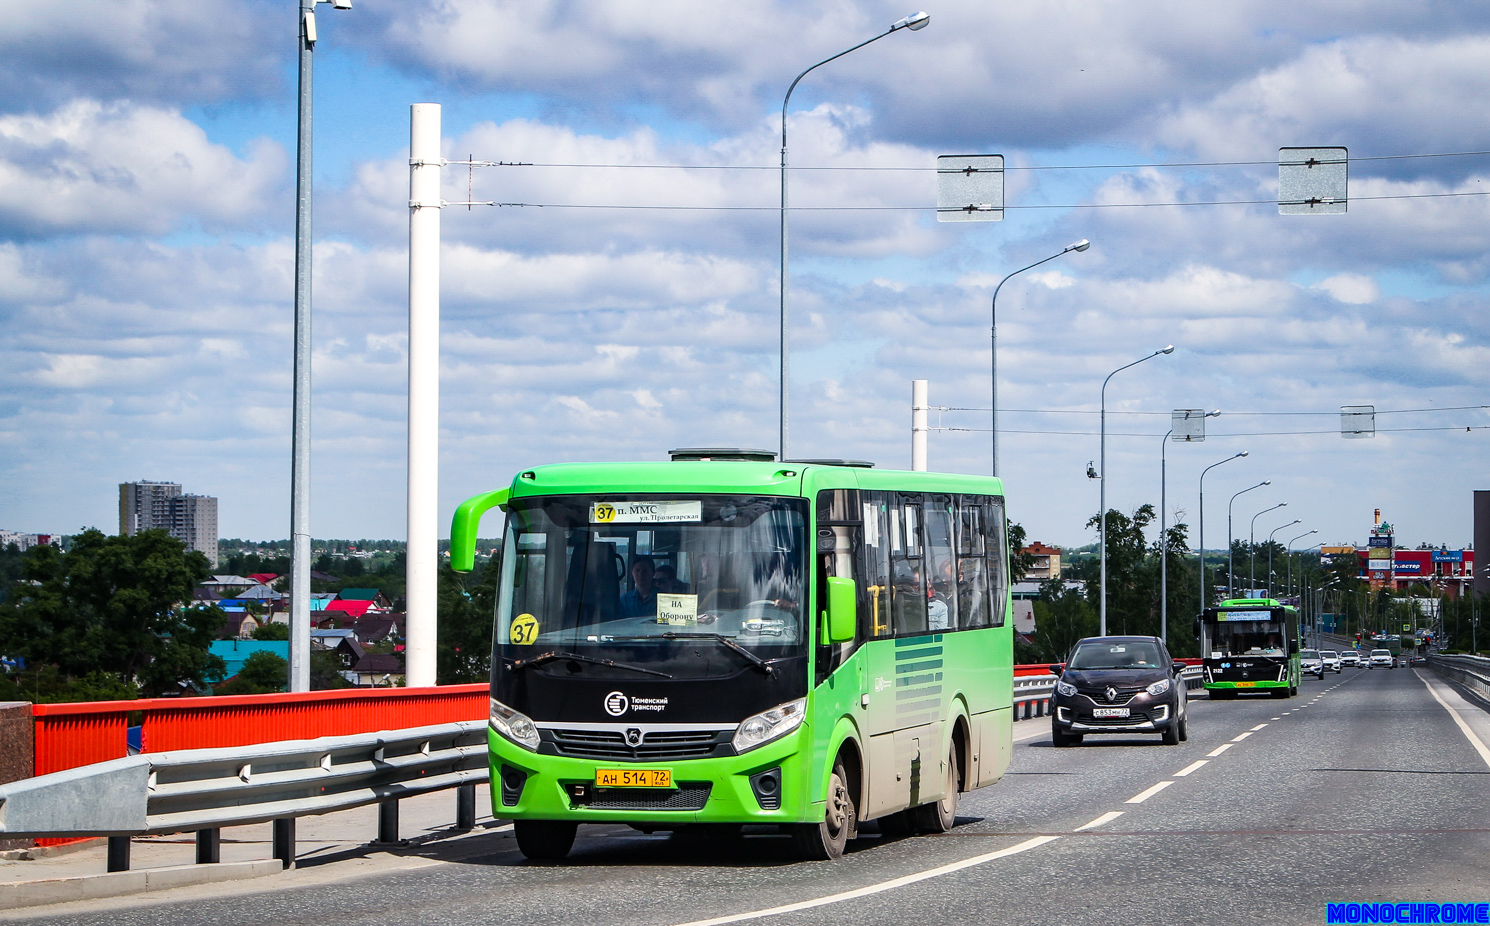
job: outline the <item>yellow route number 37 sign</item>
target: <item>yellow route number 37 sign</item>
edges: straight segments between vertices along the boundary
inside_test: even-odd
[[[517,616],[512,622],[509,632],[510,643],[516,645],[530,645],[534,643],[538,634],[539,625],[534,615],[526,612]]]

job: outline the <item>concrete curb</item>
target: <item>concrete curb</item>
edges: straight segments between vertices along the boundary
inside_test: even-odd
[[[73,901],[104,898],[191,885],[253,878],[283,872],[283,865],[276,858],[232,863],[199,864],[96,874],[96,875],[11,882],[0,882],[0,911]]]

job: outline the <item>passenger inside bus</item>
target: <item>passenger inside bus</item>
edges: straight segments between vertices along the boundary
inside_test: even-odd
[[[656,596],[657,589],[654,583],[656,570],[652,557],[644,555],[634,556],[629,571],[634,586],[620,595],[620,612],[622,617],[630,618],[656,615]]]

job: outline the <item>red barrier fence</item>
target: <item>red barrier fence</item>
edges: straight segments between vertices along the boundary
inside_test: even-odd
[[[432,688],[353,689],[280,694],[33,705],[36,775],[127,756],[131,715],[139,714],[142,752],[159,752],[183,749],[242,746],[270,742],[372,732],[486,718],[488,685],[480,683]]]

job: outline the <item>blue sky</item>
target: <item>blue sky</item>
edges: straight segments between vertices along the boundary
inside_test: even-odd
[[[929,28],[890,36],[812,73],[792,99],[792,164],[797,204],[918,209],[801,211],[793,216],[793,454],[909,464],[909,380],[927,378],[936,406],[988,407],[988,299],[999,277],[1085,237],[1094,245],[1014,279],[999,296],[1001,459],[1015,517],[1046,543],[1090,543],[1098,388],[1107,372],[1170,342],[1177,350],[1117,376],[1109,390],[1108,501],[1122,510],[1159,499],[1158,447],[1170,408],[1222,408],[1204,444],[1170,446],[1170,514],[1193,524],[1199,469],[1245,448],[1251,454],[1208,479],[1207,542],[1218,546],[1229,493],[1270,477],[1274,486],[1245,496],[1266,530],[1297,517],[1329,542],[1360,541],[1379,507],[1408,543],[1468,543],[1471,491],[1490,484],[1485,409],[1381,415],[1376,439],[1347,442],[1334,433],[1341,404],[1431,410],[1490,404],[1490,325],[1486,304],[1490,156],[1351,162],[1351,206],[1346,216],[1282,217],[1272,205],[1148,207],[1142,203],[1272,199],[1279,146],[1348,145],[1353,157],[1490,151],[1490,13],[1465,3],[1096,0],[998,4],[927,1]],[[49,533],[115,525],[118,482],[162,478],[219,498],[223,536],[287,537],[295,130],[295,6],[290,0],[75,2],[65,18],[14,0],[0,2],[0,527]],[[911,10],[876,2],[358,0],[351,12],[317,8],[314,532],[319,538],[404,536],[408,104],[440,102],[447,155],[552,164],[768,167],[777,161],[780,94],[802,68],[875,34]],[[776,176],[774,171],[532,166],[478,171],[475,198],[535,203],[764,207],[753,210],[447,209],[443,217],[441,513],[530,465],[567,460],[662,459],[673,445],[776,445]],[[1077,208],[1010,209],[999,224],[935,223],[935,156],[1002,152],[1011,167],[1257,161],[1261,166],[1009,171],[1007,202]],[[990,463],[986,432],[947,430],[931,435],[932,467],[983,473]],[[944,426],[986,429],[986,411],[945,411]],[[449,167],[444,198],[465,199],[467,172]]]

